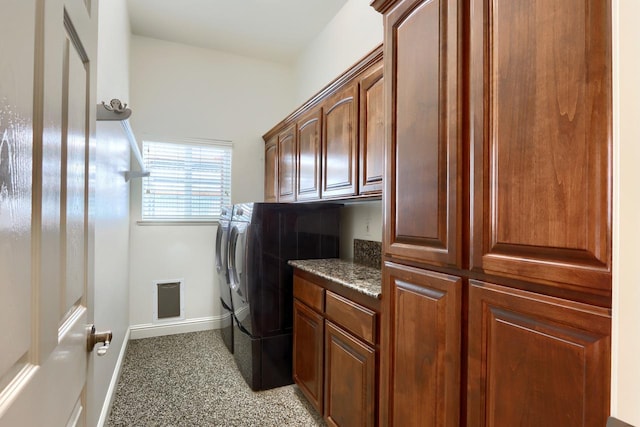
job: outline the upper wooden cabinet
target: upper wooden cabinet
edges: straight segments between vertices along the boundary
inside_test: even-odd
[[[278,149],[277,136],[274,136],[265,144],[265,194],[264,198],[265,202],[277,202],[278,200],[279,189],[278,182]]]
[[[323,144],[322,148],[323,162],[322,193],[324,198],[351,196],[357,194],[358,184],[358,137],[358,84],[351,84],[330,97],[325,104],[323,126]]]
[[[278,202],[288,202],[296,200],[296,176],[297,164],[296,159],[297,155],[296,128],[295,123],[281,132],[278,136]]]
[[[520,1],[502,0],[471,0],[470,29],[470,99],[472,159],[472,228],[471,267],[486,273],[538,282],[609,297],[611,293],[612,104],[611,61],[611,3],[607,0]]]
[[[321,173],[321,159],[320,155],[321,151],[322,110],[319,107],[299,119],[297,127],[298,144],[297,161],[297,200],[316,200],[320,198]]]
[[[385,233],[385,253],[397,258],[444,266],[461,266],[462,258],[461,250],[462,193],[463,175],[462,148],[459,127],[462,122],[459,109],[460,65],[458,60],[460,43],[458,35],[459,12],[456,0],[406,0],[398,3],[385,17],[384,72],[386,99],[392,103],[385,110],[387,127],[386,156],[385,213],[388,221]]]
[[[278,195],[279,202],[379,197],[382,193],[384,169],[384,116],[382,46],[380,46],[340,76],[263,136],[267,145],[278,135]],[[268,153],[265,157],[265,200],[273,200],[270,196],[271,174],[273,170]],[[295,146],[295,163],[290,165],[290,149]],[[289,132],[292,126],[297,126],[292,138]],[[288,179],[293,176],[293,183]]]
[[[359,160],[359,194],[380,193],[382,189],[384,170],[384,122],[383,77],[383,63],[373,66],[371,71],[360,79],[360,87]]]

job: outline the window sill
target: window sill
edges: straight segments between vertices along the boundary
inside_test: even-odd
[[[185,220],[168,221],[156,220],[140,220],[135,223],[140,226],[206,226],[217,225],[220,223],[216,220],[187,221]]]

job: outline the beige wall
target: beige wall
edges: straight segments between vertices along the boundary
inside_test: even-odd
[[[611,411],[614,416],[636,426],[640,426],[640,314],[640,278],[637,267],[640,250],[640,168],[640,84],[638,80],[640,76],[640,1],[614,0],[614,158],[614,234],[613,321],[612,378],[612,394]]]
[[[95,198],[94,208],[95,216],[95,239],[94,320],[97,330],[112,330],[114,337],[107,354],[102,357],[92,356],[89,360],[87,383],[87,423],[91,426],[102,425],[106,418],[124,350],[129,324],[129,280],[128,276],[129,256],[129,184],[125,182],[122,172],[129,169],[130,159],[129,143],[118,122],[98,122],[96,127]],[[129,103],[129,43],[130,33],[126,0],[99,1],[99,27],[97,77],[97,101],[108,101],[113,97]]]

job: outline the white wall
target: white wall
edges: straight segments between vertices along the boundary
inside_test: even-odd
[[[383,42],[383,24],[382,15],[375,11],[370,5],[370,0],[349,0],[321,32],[302,52],[294,64],[296,91],[295,105],[300,105],[376,47]]]
[[[370,6],[370,0],[349,0],[336,15],[302,52],[294,64],[294,71],[296,86],[295,106],[300,105],[382,43],[383,39],[383,17]],[[344,208],[341,217],[341,259],[353,259],[353,238],[381,241],[382,235],[382,209],[380,200],[350,205]],[[366,232],[365,223],[369,221],[369,232]]]
[[[233,145],[232,203],[263,200],[264,174],[264,142],[260,136],[292,110],[293,90],[291,69],[286,66],[211,50],[132,35],[131,52],[131,87],[132,125],[140,143],[145,137],[162,138],[199,138],[232,140]],[[132,338],[216,327],[220,315],[218,290],[214,283],[213,269],[215,226],[169,226],[137,225],[140,215],[140,180],[135,180],[131,194],[131,213],[130,317],[132,328]],[[185,320],[175,327],[162,328],[152,324],[153,312],[153,280],[185,279]]]
[[[637,266],[640,249],[640,228],[638,217],[640,210],[640,199],[638,195],[640,154],[640,122],[637,117],[640,110],[640,85],[637,80],[640,75],[640,27],[637,22],[640,17],[640,2],[614,0],[614,116],[616,121],[614,125],[614,193],[613,316],[612,365],[612,396],[611,409],[612,415],[630,424],[640,426],[640,365],[638,361],[640,357],[640,277]]]
[[[89,372],[87,386],[87,424],[92,426],[103,425],[110,404],[110,400],[119,366],[119,357],[123,355],[129,324],[128,268],[129,264],[129,186],[124,180],[122,172],[129,169],[130,150],[128,141],[118,123],[98,122],[96,129],[95,241],[94,322],[98,330],[112,330],[114,337],[106,356],[98,357],[94,353],[89,360]],[[130,33],[126,0],[99,1],[99,32],[97,70],[97,101],[119,98],[127,103],[129,96],[129,43]]]

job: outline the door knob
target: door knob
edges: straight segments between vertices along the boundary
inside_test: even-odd
[[[87,328],[87,351],[92,352],[94,348],[97,343],[104,343],[98,348],[97,352],[98,356],[102,356],[106,354],[112,339],[112,331],[96,332],[95,325],[89,325]]]

